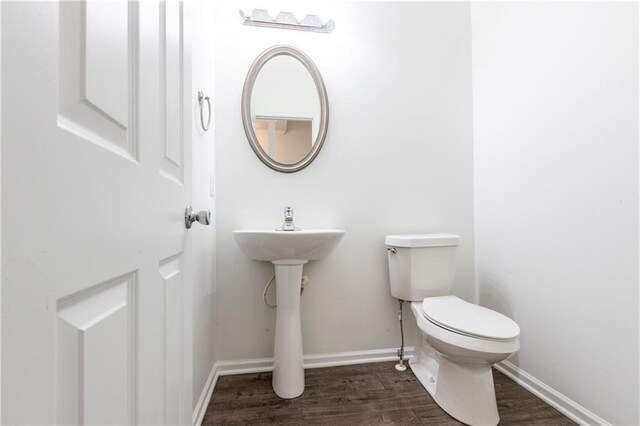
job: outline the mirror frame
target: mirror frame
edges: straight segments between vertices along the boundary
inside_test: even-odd
[[[311,59],[299,49],[286,45],[276,45],[264,51],[258,56],[249,69],[244,85],[242,95],[242,120],[245,133],[251,147],[260,160],[269,167],[279,172],[288,173],[296,172],[306,167],[315,159],[323,145],[327,134],[329,115],[328,102],[326,90],[321,74]],[[302,63],[313,79],[317,92],[320,104],[320,121],[318,129],[318,133],[312,148],[303,159],[295,163],[289,164],[281,163],[273,159],[262,149],[252,125],[251,114],[251,103],[252,91],[256,80],[263,66],[270,60],[281,55],[290,56]]]

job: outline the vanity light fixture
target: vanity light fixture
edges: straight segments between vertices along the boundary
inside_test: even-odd
[[[245,14],[241,9],[239,12],[242,24],[246,25],[296,30],[317,32],[324,33],[328,33],[334,30],[335,24],[333,20],[329,20],[323,24],[318,15],[306,15],[303,20],[299,20],[290,12],[280,12],[276,18],[272,18],[268,11],[263,9],[254,9],[251,14]]]

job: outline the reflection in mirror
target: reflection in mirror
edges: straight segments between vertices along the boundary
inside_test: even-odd
[[[326,135],[328,119],[328,109],[324,84],[318,70],[310,59],[302,52],[289,46],[276,46],[262,53],[256,60],[249,71],[243,92],[242,117],[246,135],[253,149],[260,159],[271,168],[283,172],[294,172],[306,167],[316,156],[324,141]]]
[[[293,164],[299,162],[310,152],[318,132],[320,113],[320,103],[313,79],[303,64],[291,56],[281,55],[270,60],[263,66],[254,83],[251,99],[251,108],[253,128],[263,150],[275,161],[285,164]]]
[[[258,140],[263,150],[272,158],[283,164],[293,164],[299,162],[308,154],[312,147],[312,118],[296,118],[270,117],[256,116],[256,120],[255,129]]]

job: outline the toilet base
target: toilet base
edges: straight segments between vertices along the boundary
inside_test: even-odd
[[[414,374],[439,406],[450,415],[463,423],[474,426],[479,425],[497,425],[499,421],[491,365],[483,362],[476,363],[452,362],[433,348],[426,340],[425,335],[419,332],[420,338],[419,348],[414,358],[409,363]]]

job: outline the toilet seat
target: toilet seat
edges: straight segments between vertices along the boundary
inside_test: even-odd
[[[470,351],[477,354],[489,354],[512,353],[516,352],[520,347],[518,338],[503,341],[476,337],[459,333],[440,326],[428,319],[423,311],[423,302],[412,302],[411,307],[419,330],[427,335],[431,338],[444,343],[452,347],[458,348],[464,352]]]
[[[422,304],[422,310],[425,318],[432,323],[449,331],[474,338],[498,341],[510,341],[517,338],[520,332],[519,326],[511,319],[493,310],[469,303],[454,296],[426,297]]]

